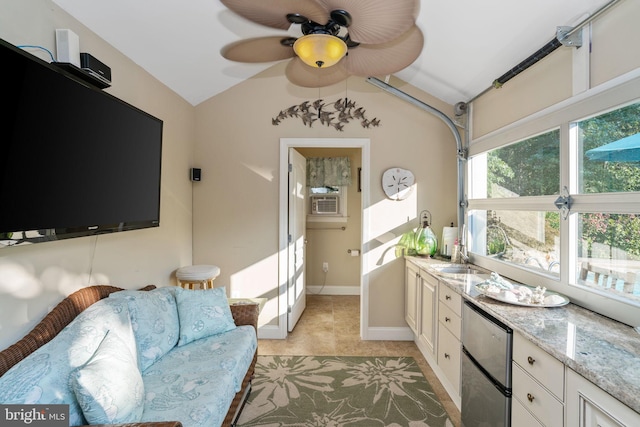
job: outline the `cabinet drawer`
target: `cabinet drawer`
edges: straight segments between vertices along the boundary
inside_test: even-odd
[[[517,399],[512,399],[512,418],[511,425],[515,427],[545,427],[537,420],[531,414]]]
[[[439,300],[449,307],[456,314],[461,317],[462,315],[462,296],[454,291],[446,285],[441,285],[439,291]]]
[[[439,327],[438,344],[438,357],[437,361],[438,365],[442,370],[454,389],[455,395],[460,395],[461,354],[461,348],[460,341],[450,332],[444,327]]]
[[[518,333],[514,333],[513,356],[513,361],[517,363],[521,368],[533,377],[556,396],[559,400],[564,401],[564,364],[528,340]]]
[[[518,365],[513,363],[513,397],[516,399],[545,426],[550,427],[562,426],[564,418],[564,405],[530,376]]]
[[[446,327],[458,340],[460,340],[461,334],[461,317],[454,312],[449,306],[440,301],[439,303],[438,314],[440,323]]]

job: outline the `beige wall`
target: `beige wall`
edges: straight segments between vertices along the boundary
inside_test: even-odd
[[[371,241],[365,243],[371,262],[362,268],[369,281],[369,326],[383,328],[404,328],[403,260],[395,259],[393,249],[385,252],[402,233],[417,226],[416,216],[422,208],[432,211],[435,231],[456,220],[456,145],[450,130],[437,118],[368,84],[363,78],[351,78],[346,82],[319,89],[293,87],[284,77],[285,62],[277,64],[255,77],[224,92],[197,106],[197,137],[195,157],[203,168],[203,181],[194,186],[194,263],[215,263],[222,268],[217,282],[226,286],[232,295],[270,298],[260,318],[261,325],[278,322],[278,276],[279,148],[280,138],[369,138],[371,146],[370,181],[362,183],[370,190],[370,206],[363,206],[370,219]],[[364,128],[356,121],[345,126],[342,132],[315,122],[311,128],[295,118],[286,119],[276,126],[271,123],[280,111],[309,100],[323,99],[331,103],[346,95],[366,110],[366,116],[380,119],[380,127]],[[401,167],[412,170],[416,174],[417,189],[409,199],[399,202],[386,199],[381,187],[381,175],[389,167]],[[390,83],[413,96],[449,114],[453,107],[393,78]]]
[[[591,64],[591,85],[594,87],[613,78],[640,67],[640,55],[638,55],[638,46],[640,46],[640,28],[638,24],[640,17],[640,1],[622,1],[606,14],[594,21],[593,28]]]
[[[160,227],[156,228],[10,248],[0,249],[0,349],[9,345],[22,336],[56,304],[69,293],[91,284],[110,284],[126,288],[137,288],[148,284],[165,285],[173,283],[175,268],[192,263],[191,241],[192,217],[191,184],[188,178],[188,171],[193,159],[193,146],[195,139],[194,108],[80,24],[47,0],[0,0],[0,38],[16,45],[41,45],[55,54],[55,28],[69,28],[79,35],[81,51],[89,52],[112,68],[113,86],[106,91],[163,120],[164,124]],[[39,50],[29,50],[37,56],[48,60],[48,54]]]
[[[546,58],[506,83],[500,88],[491,90],[473,102],[472,129],[473,137],[477,138],[554,104],[568,98],[572,95],[572,49],[561,47]]]

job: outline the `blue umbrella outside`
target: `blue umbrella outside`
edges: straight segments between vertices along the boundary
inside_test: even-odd
[[[640,133],[635,134],[610,143],[587,151],[585,154],[589,160],[599,161],[622,162],[640,162]]]

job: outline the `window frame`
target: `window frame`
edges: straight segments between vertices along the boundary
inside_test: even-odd
[[[640,213],[640,192],[578,194],[578,158],[569,154],[577,151],[577,138],[570,138],[576,127],[573,123],[640,101],[640,68],[568,99],[481,137],[469,140],[469,158],[556,129],[560,129],[560,180],[559,194],[566,186],[572,199],[571,214],[567,220],[561,220],[560,231],[560,265],[576,260],[576,249],[574,243],[577,237],[577,214],[594,212],[613,213]],[[566,295],[576,304],[634,327],[640,326],[640,303],[625,299],[609,293],[577,284],[577,269],[562,267],[559,277],[532,271],[471,252],[469,254],[471,262],[522,283],[540,285]],[[554,203],[558,195],[532,197],[468,199],[465,215],[471,210],[498,210],[549,211],[556,210]],[[464,194],[469,194],[472,176],[468,161]],[[469,109],[469,116],[473,115],[473,104]],[[470,116],[467,123],[474,123]]]

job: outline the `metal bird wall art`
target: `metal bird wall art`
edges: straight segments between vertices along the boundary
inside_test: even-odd
[[[368,119],[365,114],[366,110],[362,107],[357,106],[355,101],[345,98],[341,98],[332,103],[326,102],[322,99],[318,99],[314,101],[306,101],[298,105],[294,105],[284,110],[280,111],[278,115],[272,119],[272,125],[277,126],[284,120],[290,118],[300,118],[305,126],[312,127],[316,122],[323,126],[332,127],[339,131],[343,131],[344,126],[354,120],[358,120],[363,128],[369,128],[381,126],[379,118]]]

